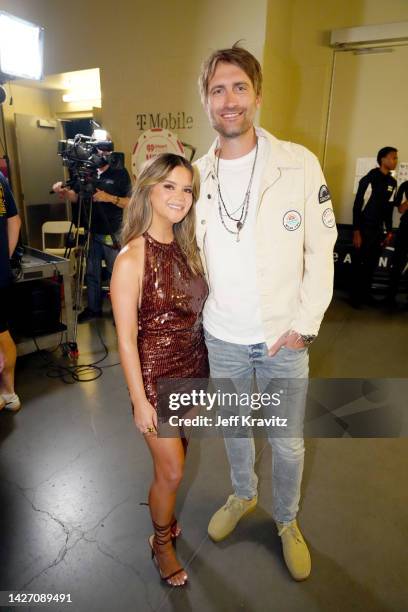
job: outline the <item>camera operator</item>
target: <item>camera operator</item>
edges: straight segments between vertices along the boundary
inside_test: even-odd
[[[14,375],[16,360],[16,346],[9,332],[8,323],[8,313],[10,306],[10,288],[12,276],[11,272],[10,259],[16,247],[18,241],[21,223],[13,196],[4,175],[0,171],[0,361],[2,365],[0,369],[0,410],[4,409],[16,412],[21,407],[19,398],[14,389]]]
[[[119,232],[122,224],[123,210],[128,205],[130,198],[131,183],[129,175],[125,168],[114,168],[109,163],[110,152],[98,149],[98,153],[103,157],[97,172],[96,190],[92,197],[93,203],[89,230],[90,234],[90,241],[86,272],[87,297],[88,301],[87,307],[78,315],[78,322],[81,323],[102,315],[102,261],[105,260],[108,273],[112,273],[113,265],[119,250]],[[53,185],[53,191],[59,194],[60,199],[68,198],[72,203],[78,202],[79,188],[70,189],[64,186],[62,182],[58,182]],[[75,215],[72,221],[76,222]]]

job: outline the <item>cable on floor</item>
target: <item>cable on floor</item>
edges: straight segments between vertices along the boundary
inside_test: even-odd
[[[96,323],[96,331],[104,351],[104,355],[96,361],[86,364],[64,365],[55,362],[47,357],[56,352],[56,350],[62,346],[62,333],[60,342],[56,348],[49,350],[41,349],[33,336],[34,343],[37,349],[37,353],[44,359],[47,368],[46,376],[50,378],[57,378],[66,384],[74,384],[78,382],[93,382],[102,376],[104,369],[120,365],[120,362],[103,365],[99,365],[109,356],[109,350],[103,338],[100,329]]]

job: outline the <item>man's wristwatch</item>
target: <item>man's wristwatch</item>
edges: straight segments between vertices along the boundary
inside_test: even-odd
[[[299,336],[302,340],[305,346],[308,346],[315,340],[316,336],[317,335],[309,335],[299,334]]]
[[[309,346],[315,339],[317,335],[307,334],[302,334],[298,332],[295,330],[291,329],[289,332],[289,336],[291,334],[296,334],[297,336],[297,341],[301,339],[303,342],[305,346]]]

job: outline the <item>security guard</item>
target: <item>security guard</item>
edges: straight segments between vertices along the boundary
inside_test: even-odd
[[[393,203],[397,188],[397,182],[390,172],[396,168],[398,160],[397,149],[390,147],[384,147],[378,153],[377,157],[378,167],[372,170],[360,180],[353,208],[353,244],[354,248],[352,277],[352,303],[353,307],[359,307],[363,301],[370,303],[376,303],[371,294],[371,287],[373,275],[378,263],[383,244],[389,244],[392,237],[392,223]],[[384,241],[384,223],[387,231],[387,235]]]

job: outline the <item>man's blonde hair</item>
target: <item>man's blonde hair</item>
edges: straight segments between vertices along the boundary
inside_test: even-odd
[[[208,98],[208,85],[215,72],[218,63],[222,62],[234,64],[243,70],[249,78],[254,88],[257,97],[261,95],[262,91],[262,70],[259,62],[252,54],[242,47],[239,46],[239,41],[230,48],[218,50],[214,52],[203,62],[198,82],[202,104],[205,106]]]

